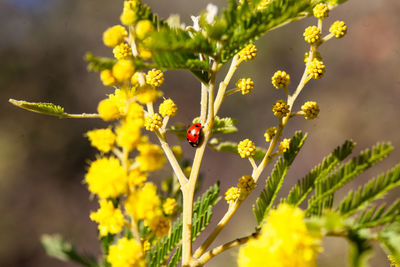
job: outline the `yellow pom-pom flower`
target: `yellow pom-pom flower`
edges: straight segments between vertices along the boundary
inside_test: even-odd
[[[304,113],[305,119],[309,120],[317,118],[318,115],[320,111],[319,107],[317,103],[313,101],[307,101],[301,108]]]
[[[304,34],[303,32],[304,40],[307,42],[311,44],[318,43],[316,42],[320,41],[321,36],[321,32],[319,28],[316,26],[310,26],[306,28]]]
[[[154,102],[157,98],[162,96],[162,92],[157,90],[154,86],[147,84],[146,85],[140,86],[137,90],[137,99],[141,104],[145,104],[149,103]]]
[[[317,4],[313,9],[313,13],[314,17],[315,17],[319,19],[323,19],[328,17],[329,15],[329,9],[327,5],[323,3],[319,3],[321,4]]]
[[[261,232],[258,237],[251,240],[240,248],[238,258],[238,267],[257,267],[262,266],[285,267],[316,267],[316,261],[317,255],[321,250],[320,244],[321,240],[320,233],[308,230],[304,221],[305,213],[297,207],[293,207],[286,204],[280,204],[277,209],[271,211],[265,223],[262,227]]]
[[[117,158],[113,157],[102,157],[91,163],[87,173],[85,176],[85,181],[88,185],[89,191],[94,194],[96,194],[101,198],[113,198],[118,197],[127,192],[127,183],[128,181],[126,172],[122,166]]]
[[[126,43],[122,43],[114,47],[113,52],[114,56],[117,60],[128,59],[132,57],[132,50],[130,46]]]
[[[152,22],[148,20],[142,20],[138,22],[137,22],[135,30],[136,37],[139,39],[143,39],[149,34],[154,31],[154,27]]]
[[[271,0],[261,0],[258,5],[257,8],[257,10],[262,10],[266,9],[271,2]]]
[[[229,205],[233,204],[236,200],[240,198],[241,193],[239,188],[237,187],[230,187],[225,193],[225,199]]]
[[[347,27],[345,23],[346,22],[340,21],[335,21],[330,27],[329,31],[337,38],[342,38],[347,32]]]
[[[271,127],[267,129],[264,135],[264,136],[266,140],[266,142],[271,142],[272,140],[275,136],[277,132],[277,127],[273,126],[275,127]]]
[[[145,267],[146,263],[142,249],[141,244],[137,242],[137,241],[133,239],[128,239],[127,237],[123,237],[118,240],[116,244],[110,245],[109,250],[107,257],[107,261],[114,267]]]
[[[254,88],[254,82],[250,79],[252,78],[242,78],[237,81],[236,85],[240,90],[243,96],[244,95],[249,94]]]
[[[255,145],[252,140],[246,139],[244,140],[242,140],[238,145],[238,151],[239,155],[243,158],[248,157],[252,157],[255,153],[256,150]]]
[[[112,71],[107,69],[100,72],[100,78],[102,82],[105,86],[114,86],[117,82],[115,78],[112,74]]]
[[[153,183],[147,182],[144,186],[130,193],[125,203],[125,208],[127,212],[137,220],[144,219],[149,221],[158,216],[162,213],[160,207],[161,201],[157,193],[157,187]]]
[[[124,60],[120,60],[113,66],[112,71],[113,76],[115,77],[118,82],[130,81],[130,80],[133,75],[135,71],[135,69],[132,61],[131,60],[123,59]]]
[[[286,103],[287,102],[283,100],[279,100],[273,105],[273,109],[272,110],[274,114],[274,116],[281,117],[279,118],[284,117],[289,113],[289,110],[290,106]]]
[[[128,1],[124,1],[124,6],[123,11],[120,17],[120,20],[123,25],[133,25],[138,19],[138,17],[135,11],[135,10],[136,5],[141,1],[137,0],[130,0]]]
[[[170,226],[170,221],[166,218],[162,216],[156,216],[158,217],[154,217],[152,220],[145,222],[151,229],[156,235],[157,237],[161,237],[167,234],[169,230]]]
[[[114,47],[123,42],[124,42],[125,37],[129,36],[126,30],[123,26],[119,25],[115,25],[115,26],[108,28],[103,34],[103,41],[105,45],[110,47]]]
[[[317,51],[316,51],[314,55],[314,59],[315,58],[319,60],[322,61],[322,57],[320,53]],[[307,64],[309,59],[309,52],[306,52],[304,55],[304,63]]]
[[[142,143],[144,144],[139,144],[137,148],[139,150],[139,154],[136,158],[136,160],[139,164],[141,172],[142,171],[154,171],[163,168],[165,161],[166,163],[166,157],[165,159],[164,153],[161,147],[157,145],[149,143]]]
[[[168,198],[164,201],[163,206],[163,210],[166,215],[171,215],[176,211],[177,207],[177,201],[173,198]]]
[[[241,199],[242,199],[253,191],[256,185],[254,179],[251,177],[253,176],[241,176],[243,177],[239,178],[239,182],[238,182],[237,186],[240,190],[241,195]]]
[[[103,99],[98,105],[97,109],[100,116],[104,121],[110,121],[119,118],[120,115],[119,110],[119,109],[114,102],[110,99]]]
[[[178,109],[176,104],[170,99],[166,99],[160,104],[159,109],[159,113],[164,117],[168,116],[172,118],[173,117],[176,115]]]
[[[152,53],[151,50],[147,49],[141,45],[139,43],[138,50],[139,54],[141,58],[147,60],[145,59],[150,59],[152,57]]]
[[[140,142],[141,132],[140,130],[142,125],[140,120],[138,124],[136,120],[127,120],[122,123],[116,130],[117,137],[116,139],[118,146],[119,146],[129,151],[133,150],[137,145]]]
[[[290,84],[290,75],[288,74],[284,71],[278,70],[280,71],[275,72],[272,78],[272,82],[273,86],[277,89],[283,88],[287,88]]]
[[[249,61],[254,59],[255,58],[258,51],[255,45],[253,44],[249,44],[239,52],[239,54],[240,58],[246,61]]]
[[[128,107],[128,109],[126,113],[126,119],[129,120],[134,120],[136,124],[141,124],[139,125],[143,126],[144,120],[144,115],[143,106],[135,102],[131,102]]]
[[[289,149],[290,145],[291,139],[285,139],[287,138],[283,139],[279,145],[279,147],[278,148],[281,153],[285,152]]]
[[[144,125],[146,129],[146,130],[153,131],[158,130],[162,125],[162,118],[159,114],[155,113],[151,114],[149,114],[145,116],[145,120]]]
[[[164,81],[164,75],[162,71],[157,69],[151,69],[146,75],[146,81],[147,83],[156,87],[160,87]]]
[[[325,66],[322,61],[321,61],[316,58],[314,58],[312,62],[311,61],[307,67],[307,74],[311,76],[314,79],[318,79],[322,78],[326,70],[325,71]]]
[[[139,86],[140,85],[139,80],[139,72],[135,72],[133,76],[131,78],[131,84],[133,88],[135,88]]]
[[[92,146],[96,148],[100,151],[107,153],[108,152],[113,148],[116,138],[115,134],[114,134],[110,128],[106,128],[108,129],[97,129],[87,132],[87,136],[90,141]]]
[[[130,171],[128,175],[128,185],[131,192],[139,188],[143,187],[145,182],[146,182],[148,175],[148,173],[140,171],[139,169],[135,169],[131,171]]]
[[[99,200],[100,208],[95,212],[91,212],[90,219],[98,223],[98,229],[101,236],[106,236],[109,234],[116,234],[122,231],[124,226],[125,222],[124,216],[119,208],[115,208],[112,202],[107,200]]]

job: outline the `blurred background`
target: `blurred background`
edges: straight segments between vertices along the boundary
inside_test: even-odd
[[[34,266],[78,266],[72,263],[59,262],[46,256],[39,242],[42,233],[60,233],[80,249],[97,255],[100,251],[97,239],[96,225],[88,219],[89,211],[97,208],[96,201],[90,199],[83,180],[88,160],[93,159],[96,153],[83,135],[88,130],[106,125],[98,120],[62,120],[18,109],[7,102],[9,98],[57,103],[70,113],[95,112],[97,104],[110,90],[102,85],[96,73],[88,73],[83,58],[86,51],[92,51],[95,55],[112,56],[112,51],[102,45],[102,33],[107,27],[118,24],[123,1],[33,0],[0,0],[0,194],[0,267]],[[400,26],[400,2],[396,0],[377,1],[371,0],[350,0],[333,11],[325,24],[325,31],[334,20],[344,20],[350,29],[344,39],[328,41],[320,50],[328,70],[323,79],[309,83],[297,101],[295,111],[307,100],[317,101],[322,109],[319,118],[310,122],[300,118],[293,120],[285,130],[284,136],[289,138],[299,129],[309,134],[307,141],[289,173],[283,189],[286,194],[291,185],[346,139],[357,141],[356,153],[378,141],[391,141],[396,148],[389,157],[345,188],[342,194],[395,165],[400,160]],[[275,101],[284,97],[283,91],[274,90],[269,79],[277,69],[283,69],[290,73],[293,86],[300,78],[304,67],[303,56],[307,48],[302,36],[305,27],[316,23],[314,19],[305,19],[271,32],[256,42],[259,52],[255,61],[242,64],[232,82],[244,76],[253,78],[256,84],[254,92],[247,96],[236,94],[229,97],[221,109],[220,116],[231,116],[238,119],[239,133],[224,138],[237,141],[247,138],[253,139],[259,147],[265,145],[263,134],[265,129],[277,123],[270,109]],[[162,88],[165,96],[173,99],[181,111],[173,122],[189,123],[199,112],[200,85],[190,73],[182,71],[170,71]],[[239,177],[250,173],[250,164],[236,156],[207,150],[202,169],[204,176],[202,191],[217,180],[222,180],[221,192],[234,185]],[[163,19],[172,14],[180,14],[183,22],[191,25],[190,16],[204,10],[208,2],[203,0],[189,1],[181,0],[167,1],[145,0]],[[218,244],[249,233],[254,229],[255,222],[251,208],[258,193],[256,192],[242,207],[214,244]],[[347,266],[348,245],[345,240],[324,239],[324,251],[319,257],[319,266]],[[208,266],[234,266],[237,250],[233,249],[213,259]],[[377,245],[370,266],[390,266],[384,254]],[[211,224],[216,223],[226,209],[226,201],[219,201]],[[186,157],[192,158],[194,151],[188,144],[182,143]],[[386,197],[385,201],[390,202],[400,195],[398,189]],[[158,173],[154,179],[159,180],[171,171],[167,165],[166,171]],[[224,0],[212,1],[220,7],[227,5]],[[256,190],[261,190],[265,184],[262,179]],[[267,177],[271,167],[262,174]],[[178,142],[172,136],[170,142]]]

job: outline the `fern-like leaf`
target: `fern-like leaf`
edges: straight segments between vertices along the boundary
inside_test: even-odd
[[[289,149],[277,161],[272,171],[271,176],[267,178],[266,183],[266,187],[261,193],[253,207],[253,211],[255,215],[258,225],[261,225],[268,213],[282,185],[284,179],[292,163],[303,145],[306,138],[301,132],[297,132],[291,140]]]
[[[360,216],[356,219],[354,228],[370,228],[391,223],[400,220],[400,199],[392,204],[388,209],[386,203],[383,204],[378,207],[374,205],[370,208],[362,212]]]
[[[300,205],[305,198],[311,193],[315,186],[316,182],[325,177],[335,168],[349,155],[350,155],[356,143],[347,140],[343,145],[338,147],[329,155],[318,165],[309,173],[296,184],[289,193],[286,201],[290,204],[295,205]]]
[[[64,108],[58,105],[57,105],[50,103],[44,103],[26,102],[28,101],[10,99],[9,102],[14,105],[20,108],[21,108],[34,112],[43,114],[56,116],[61,117],[65,114],[64,112]]]
[[[176,267],[180,261],[180,260],[182,256],[182,246],[179,246],[176,250],[172,257],[171,258],[168,264],[168,267]]]

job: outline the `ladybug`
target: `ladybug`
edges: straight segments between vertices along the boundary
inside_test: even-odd
[[[201,123],[195,123],[188,128],[186,136],[187,140],[191,146],[196,147],[199,145],[201,138]]]

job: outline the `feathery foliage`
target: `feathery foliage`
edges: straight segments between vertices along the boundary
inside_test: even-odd
[[[382,225],[393,222],[400,219],[400,199],[396,200],[388,209],[386,203],[383,204],[378,207],[374,205],[370,208],[364,210],[361,214],[356,220],[356,224],[355,228],[370,228]]]
[[[9,102],[14,105],[20,108],[21,108],[34,112],[49,115],[57,116],[61,118],[65,116],[64,108],[58,105],[57,105],[50,103],[41,103],[29,102],[21,100],[19,100],[9,99]]]
[[[291,140],[289,149],[284,153],[282,158],[281,156],[276,163],[270,177],[267,178],[266,183],[266,187],[261,193],[253,207],[253,211],[255,215],[258,225],[261,225],[268,214],[269,211],[272,206],[277,194],[281,187],[284,179],[292,163],[303,145],[305,140],[307,136],[303,136],[302,132],[298,131],[295,135]]]

